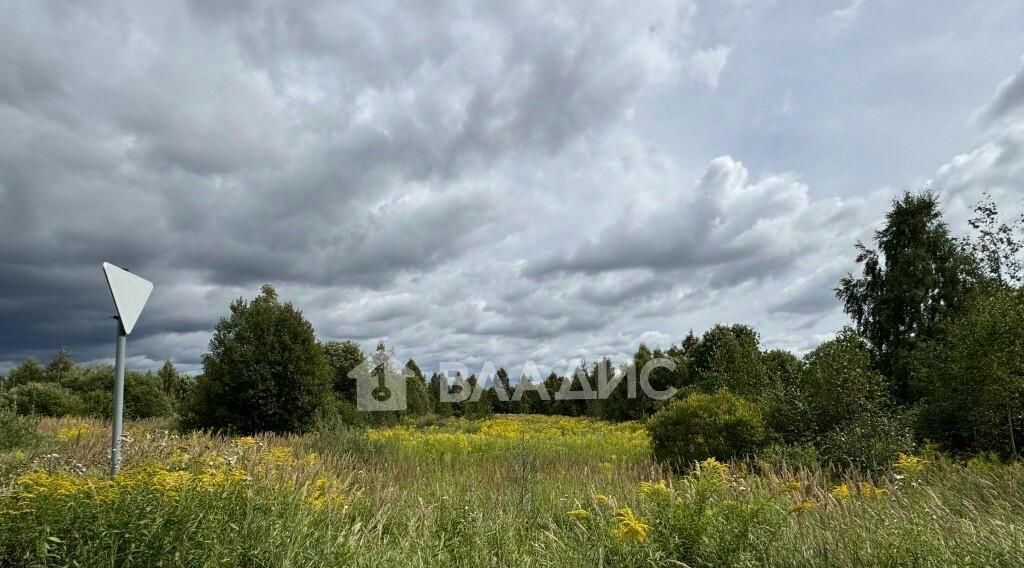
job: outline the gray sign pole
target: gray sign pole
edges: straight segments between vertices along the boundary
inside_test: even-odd
[[[123,434],[123,407],[125,372],[125,351],[127,335],[131,333],[153,289],[153,283],[105,261],[102,265],[117,313],[115,317],[118,325],[115,364],[115,379],[113,401],[111,460],[110,472],[112,476],[117,475],[121,465],[121,441]]]
[[[125,352],[127,335],[119,318],[117,318],[117,330],[115,365],[115,381],[114,388],[111,458],[110,472],[112,476],[117,475],[121,466],[120,450],[123,426],[123,403],[125,364]]]

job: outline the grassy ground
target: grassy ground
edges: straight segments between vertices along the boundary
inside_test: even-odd
[[[904,459],[894,471],[874,477],[747,463],[726,465],[711,461],[686,477],[672,476],[650,460],[644,429],[634,424],[615,425],[579,419],[535,417],[498,417],[483,421],[450,421],[438,425],[235,439],[203,434],[176,435],[160,422],[130,423],[124,473],[112,481],[105,476],[110,429],[99,421],[43,419],[36,424],[6,422],[0,437],[0,566],[439,566],[712,566],[735,565],[820,566],[1024,566],[1024,467],[977,461],[958,465],[938,456]]]

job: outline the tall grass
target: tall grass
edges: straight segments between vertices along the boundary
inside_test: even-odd
[[[926,462],[908,460],[890,473],[869,477],[847,472],[744,462],[724,465],[710,460],[687,476],[675,476],[651,461],[641,427],[564,418],[500,417],[486,421],[452,421],[418,428],[411,424],[387,431],[337,430],[298,436],[262,436],[236,439],[203,433],[175,434],[159,421],[129,423],[124,474],[113,481],[105,477],[110,426],[91,420],[42,419],[21,446],[0,451],[0,566],[656,566],[660,565],[893,566],[1024,566],[1024,467],[979,461],[963,465],[932,454]]]

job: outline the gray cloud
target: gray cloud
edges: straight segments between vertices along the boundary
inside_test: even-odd
[[[1004,78],[1024,48],[1009,2],[962,23],[961,34],[946,33],[965,14],[877,4],[794,5],[647,0],[623,11],[618,3],[569,1],[534,5],[454,1],[398,8],[381,3],[187,2],[142,3],[111,0],[90,5],[12,2],[0,23],[0,371],[25,355],[48,357],[62,344],[84,361],[111,357],[111,308],[98,263],[112,260],[156,282],[156,291],[128,347],[132,365],[149,369],[168,357],[196,372],[212,328],[234,298],[254,295],[263,282],[272,282],[310,318],[322,338],[355,338],[369,348],[380,338],[428,366],[442,360],[559,365],[575,357],[626,356],[639,340],[664,344],[720,321],[755,323],[770,345],[802,349],[844,323],[824,287],[852,261],[852,242],[869,235],[893,191],[948,161],[933,177],[957,212],[982,187],[1013,196],[1024,173],[1017,75]],[[982,111],[988,129],[977,142],[966,118],[1003,81]],[[966,63],[951,55],[986,51]]]
[[[991,100],[975,114],[977,119],[984,123],[989,124],[1010,118],[1024,109],[1024,57],[1015,73],[1001,82]]]

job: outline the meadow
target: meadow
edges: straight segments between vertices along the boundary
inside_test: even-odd
[[[724,463],[709,459],[685,475],[674,475],[651,461],[645,429],[635,423],[615,424],[580,418],[532,416],[498,416],[480,420],[424,420],[384,429],[344,429],[293,436],[226,437],[201,433],[178,434],[156,419],[129,423],[124,473],[112,479],[106,474],[109,424],[91,419],[9,419],[0,452],[0,566],[744,566],[1021,566],[1024,560],[1024,466],[979,459],[959,464],[939,455],[902,456],[890,471],[873,476],[750,461]]]

